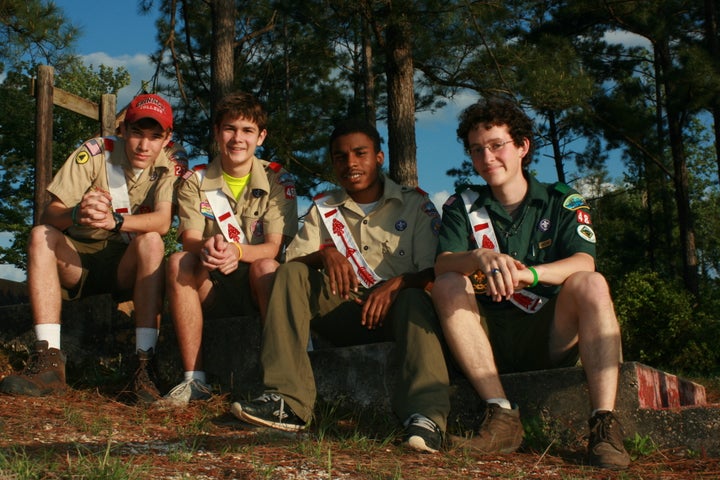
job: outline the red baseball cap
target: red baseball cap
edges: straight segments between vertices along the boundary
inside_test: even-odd
[[[157,121],[164,130],[172,129],[173,121],[173,115],[171,106],[166,100],[155,94],[142,94],[135,97],[130,103],[125,115],[125,121],[131,123],[138,121],[143,118],[151,118]]]

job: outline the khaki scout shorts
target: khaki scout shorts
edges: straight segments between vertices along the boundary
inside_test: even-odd
[[[549,340],[551,324],[554,318],[556,297],[550,300],[541,310],[533,314],[528,314],[516,307],[511,305],[505,308],[497,309],[485,309],[479,304],[484,330],[488,333],[499,374],[575,366],[579,358],[578,344],[571,348],[564,357],[555,363],[551,362],[549,352]]]
[[[63,300],[73,300],[97,294],[111,293],[116,301],[120,302],[132,299],[132,290],[120,291],[117,286],[117,272],[118,266],[129,245],[122,242],[102,240],[83,241],[67,237],[76,249],[80,257],[83,272],[79,283],[72,289],[62,289]]]

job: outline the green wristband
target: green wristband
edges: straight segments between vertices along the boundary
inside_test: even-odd
[[[531,266],[527,268],[531,271],[531,272],[533,275],[533,280],[532,284],[529,285],[530,288],[534,287],[538,284],[539,280],[539,277],[537,272],[535,268]]]
[[[76,204],[72,209],[71,212],[71,216],[72,222],[74,226],[78,226],[79,224],[77,220],[77,212],[80,206],[80,204]]]

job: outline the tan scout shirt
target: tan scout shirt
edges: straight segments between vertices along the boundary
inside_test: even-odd
[[[85,193],[92,189],[109,190],[106,166],[105,152],[110,152],[110,162],[124,168],[132,214],[148,213],[154,211],[155,205],[164,202],[174,202],[174,185],[178,175],[182,175],[182,170],[162,152],[151,167],[146,168],[136,180],[133,171],[125,152],[125,141],[120,137],[97,137],[89,140],[75,150],[56,174],[47,190],[69,208],[79,203]],[[72,226],[66,231],[70,237],[81,239],[123,241],[120,234],[101,229],[84,226]]]
[[[433,267],[440,223],[440,217],[435,207],[426,194],[416,189],[401,186],[384,176],[384,191],[375,209],[366,216],[362,210],[344,190],[336,190],[330,193],[331,198],[327,202],[328,206],[338,206],[361,253],[371,268],[384,280],[406,273],[412,273]],[[305,219],[303,227],[288,247],[287,256],[288,260],[309,254],[334,244],[320,216],[318,209],[314,204]]]
[[[196,230],[202,232],[203,239],[223,233],[216,221],[205,192],[221,188],[225,194],[238,222],[250,244],[264,244],[266,233],[282,234],[292,239],[297,231],[298,225],[297,205],[294,181],[291,175],[277,164],[253,158],[249,182],[241,194],[241,198],[237,202],[222,176],[222,168],[220,158],[216,159],[207,166],[203,181],[197,172],[188,177],[178,190],[178,212],[180,223],[178,230],[179,237],[185,230]]]

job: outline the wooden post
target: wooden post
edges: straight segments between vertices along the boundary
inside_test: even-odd
[[[111,136],[116,134],[116,96],[112,94],[103,94],[102,96],[100,110],[101,134],[103,136]]]
[[[53,110],[53,85],[54,69],[49,66],[38,66],[38,79],[35,87],[36,109],[36,151],[34,193],[34,224],[37,225],[42,211],[49,200],[46,190],[52,179],[52,146],[53,124],[52,120]]]

